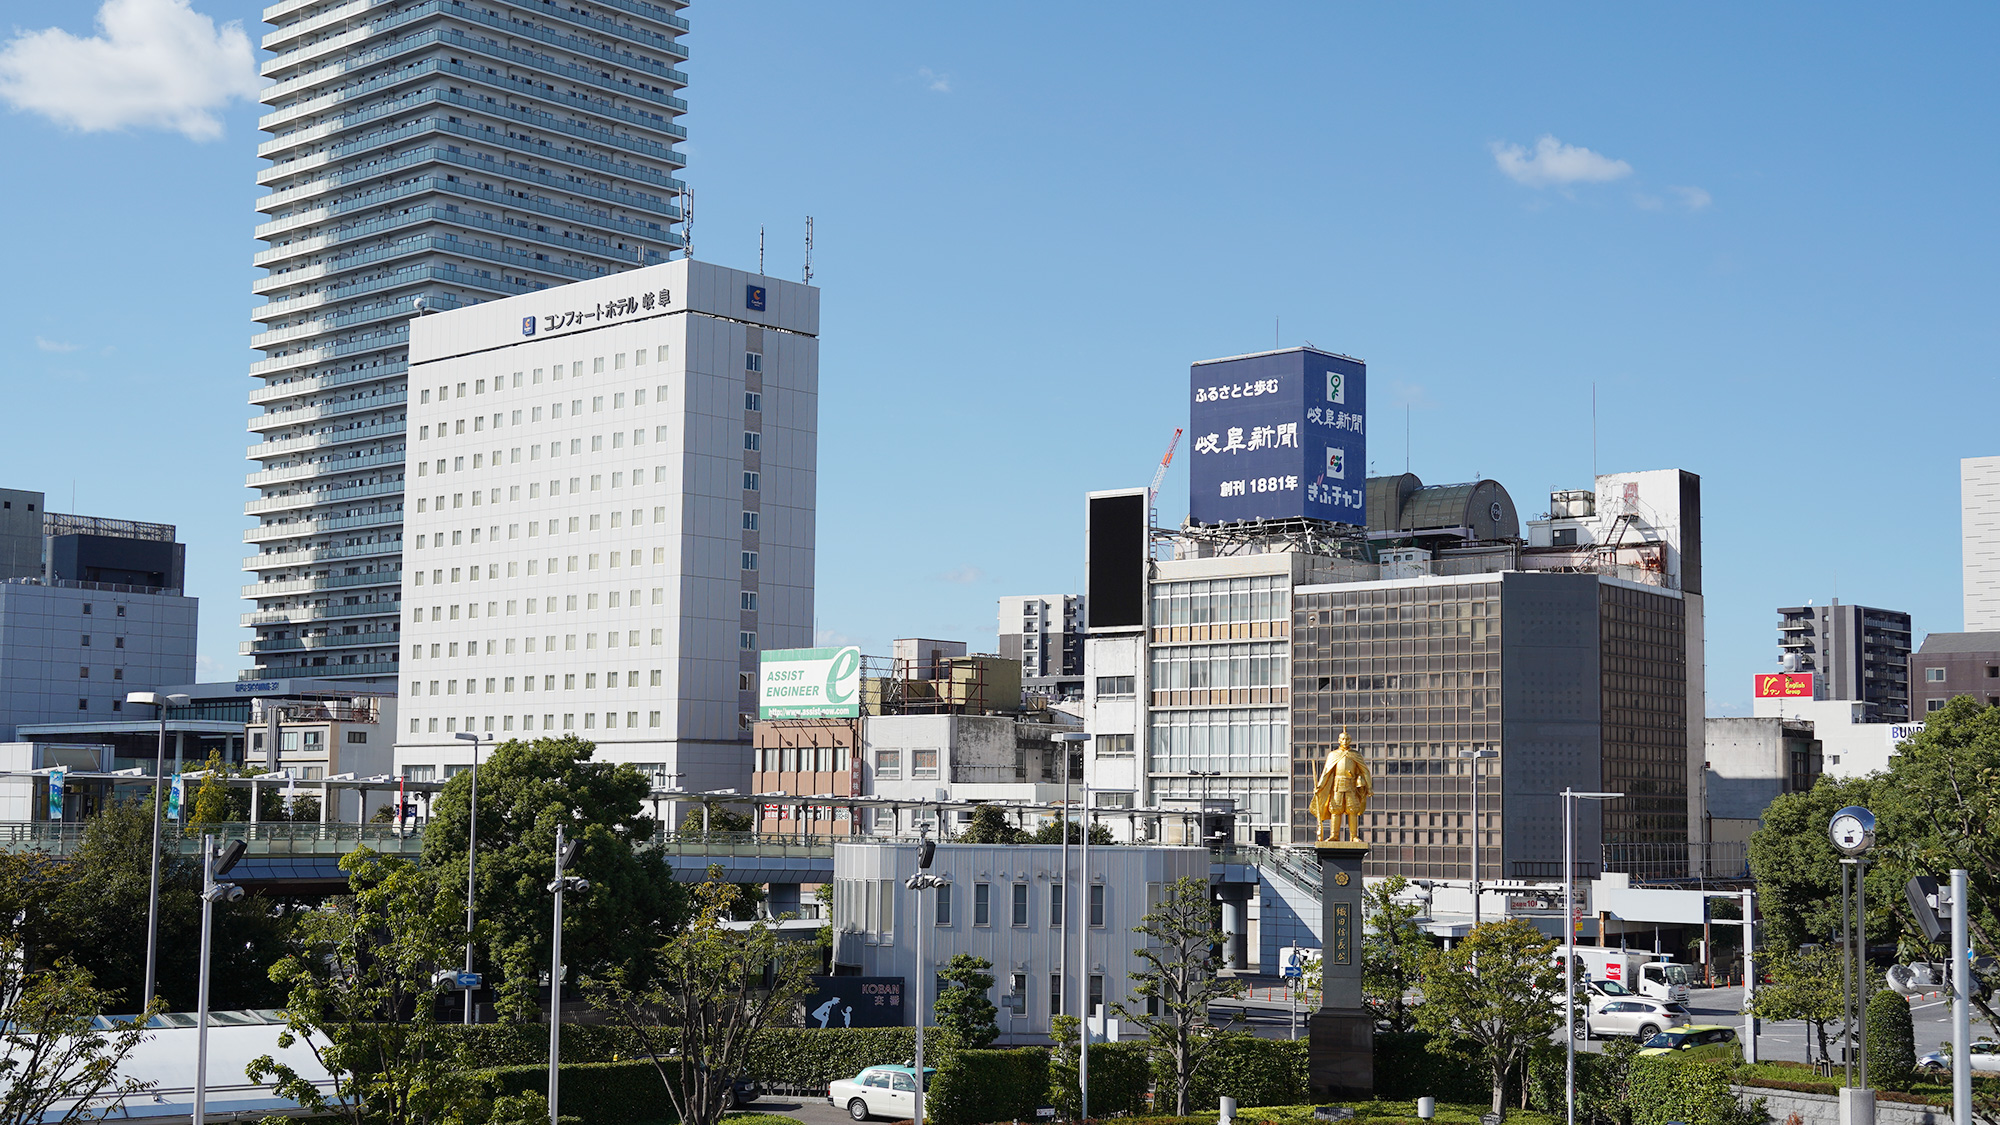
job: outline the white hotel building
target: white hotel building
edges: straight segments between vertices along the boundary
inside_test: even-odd
[[[600,758],[649,766],[659,782],[695,788],[748,786],[757,650],[809,646],[814,612],[818,289],[683,259],[666,264],[414,320],[410,328],[411,378],[398,768],[419,777],[469,763],[471,745],[453,736],[468,730],[500,740],[572,733],[596,742]]]

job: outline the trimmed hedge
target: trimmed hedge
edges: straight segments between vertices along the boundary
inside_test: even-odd
[[[1467,1059],[1476,1058],[1476,1052],[1468,1046],[1463,1058],[1437,1053],[1428,1048],[1430,1034],[1422,1032],[1394,1033],[1376,1032],[1374,1039],[1375,1090],[1378,1098],[1389,1101],[1404,1101],[1426,1096],[1434,1097],[1441,1103],[1489,1104],[1491,1092],[1483,1067],[1468,1064]]]
[[[1089,1071],[1092,1115],[1099,1118],[1117,1114],[1137,1114],[1145,1112],[1152,1078],[1147,1046],[1144,1042],[1116,1043],[1093,1043],[1089,1049]]]
[[[943,1055],[925,1102],[926,1115],[941,1125],[976,1125],[983,1122],[1035,1119],[1035,1112],[1049,1090],[1049,1054],[1045,1048],[1030,1047],[1007,1050],[959,1050]]]
[[[573,1115],[592,1125],[639,1125],[673,1117],[673,1112],[664,1094],[659,1076],[651,1061],[565,1064],[561,1065],[561,1103],[565,1118]],[[496,1067],[476,1072],[471,1077],[482,1102],[545,1092],[548,1072],[545,1062],[540,1066],[524,1065]]]
[[[1196,1069],[1190,1088],[1190,1110],[1216,1109],[1221,1095],[1233,1096],[1239,1105],[1298,1105],[1308,1100],[1307,1040],[1268,1040],[1242,1033],[1220,1033],[1220,1042]],[[1170,1066],[1163,1055],[1154,1062],[1153,1077],[1159,1089],[1165,1092],[1165,1108],[1170,1110],[1174,1080]]]
[[[1739,1102],[1731,1087],[1731,1067],[1720,1063],[1679,1058],[1671,1055],[1634,1058],[1629,1074],[1629,1096],[1632,1125],[1666,1125],[1670,1122],[1683,1122],[1687,1125],[1762,1125],[1766,1118],[1760,1098],[1747,1107]]]
[[[915,1030],[911,1028],[845,1028],[835,1029],[767,1028],[752,1044],[744,1068],[745,1076],[766,1082],[806,1088],[822,1087],[836,1079],[850,1077],[869,1065],[906,1064],[914,1057]],[[452,1028],[460,1040],[459,1057],[468,1068],[547,1065],[547,1024],[488,1024]],[[565,1023],[562,1034],[563,1065],[646,1059],[643,1041],[627,1029],[613,1025]],[[927,1051],[943,1051],[953,1045],[948,1033],[934,1028],[926,1030]]]
[[[1903,996],[1884,988],[1869,999],[1867,1010],[1867,1042],[1870,1083],[1878,1088],[1898,1090],[1908,1087],[1915,1077],[1916,1057],[1910,1004]]]

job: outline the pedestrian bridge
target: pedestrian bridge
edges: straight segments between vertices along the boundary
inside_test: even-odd
[[[162,852],[197,857],[204,831],[226,841],[243,840],[247,845],[246,855],[231,874],[231,880],[255,889],[326,892],[345,887],[346,877],[339,867],[340,858],[364,846],[382,854],[416,859],[422,851],[423,833],[421,825],[265,822],[220,824],[202,828],[167,827],[162,834]],[[713,865],[731,882],[793,884],[830,882],[833,869],[832,840],[744,833],[660,833],[651,842],[679,881],[701,881]],[[70,856],[80,848],[87,823],[16,822],[0,824],[0,850]]]

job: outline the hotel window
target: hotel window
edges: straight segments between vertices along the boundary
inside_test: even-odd
[[[1102,884],[1092,884],[1089,889],[1088,901],[1089,923],[1091,927],[1102,927],[1106,925],[1106,887]]]
[[[1050,983],[1050,1013],[1051,1017],[1063,1014],[1063,978],[1061,974],[1051,974],[1049,979]]]
[[[1051,883],[1049,904],[1050,906],[1049,923],[1050,928],[1060,929],[1064,927],[1065,918],[1064,885],[1060,883]]]
[[[743,437],[743,448],[747,451],[757,451],[761,449],[761,434],[754,431],[745,431]]]
[[[762,354],[755,352],[745,352],[745,370],[751,372],[762,372],[763,358]]]
[[[749,631],[740,631],[739,636],[739,649],[745,651],[754,651],[757,647],[757,633]]]
[[[935,924],[942,927],[952,925],[952,884],[946,883],[936,888],[936,919]]]
[[[985,882],[976,882],[974,886],[973,913],[973,926],[990,926],[990,884]]]
[[[761,393],[745,391],[745,410],[753,412],[761,412]]]
[[[1026,927],[1029,923],[1029,887],[1027,883],[1012,883],[1011,921],[1013,926]]]
[[[760,476],[759,472],[745,471],[743,475],[743,491],[760,491]]]
[[[759,519],[760,513],[755,511],[743,511],[742,516],[742,530],[759,531]]]
[[[750,591],[740,591],[740,610],[746,612],[757,612],[757,593]]]
[[[758,567],[758,553],[753,551],[743,551],[741,555],[741,569],[747,571],[756,571]]]

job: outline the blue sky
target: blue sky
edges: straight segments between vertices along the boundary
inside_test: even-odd
[[[697,4],[691,8],[688,179],[697,192],[696,255],[748,266],[765,225],[770,274],[797,276],[804,215],[815,215],[823,315],[818,629],[876,652],[902,634],[991,642],[999,594],[1074,591],[1082,581],[1082,493],[1144,484],[1185,408],[1189,361],[1306,341],[1369,361],[1373,469],[1393,472],[1408,464],[1428,481],[1498,478],[1528,515],[1545,509],[1548,489],[1588,485],[1594,384],[1601,470],[1686,467],[1705,479],[1710,714],[1746,713],[1751,673],[1774,667],[1774,607],[1831,597],[1912,611],[1919,634],[1960,628],[1957,458],[2000,452],[1988,402],[1995,384],[1995,9],[1705,5],[1613,11],[1596,6]],[[203,675],[233,673],[238,649],[255,185],[255,113],[218,49],[205,87],[174,66],[173,94],[213,116],[131,107],[72,67],[58,80],[0,66],[5,152],[0,187],[15,217],[0,298],[8,426],[0,483],[46,490],[54,508],[178,523],[203,611]],[[13,29],[92,34],[97,4],[49,1]],[[251,3],[193,0],[195,11],[260,32]],[[1160,499],[1167,520],[1186,511],[1184,464]],[[179,48],[136,42],[147,59]]]

